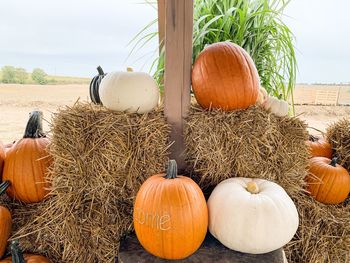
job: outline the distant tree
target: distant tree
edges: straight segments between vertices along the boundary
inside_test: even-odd
[[[2,73],[2,82],[5,83],[15,83],[16,79],[15,80],[16,72],[16,71],[14,67],[12,66],[5,66],[1,69]]]
[[[34,69],[31,76],[33,80],[37,83],[43,85],[41,84],[46,84],[48,82],[46,76],[47,78],[47,74],[44,72],[45,71],[39,68],[35,68],[37,69]]]
[[[18,83],[22,84],[26,83],[26,81],[28,77],[28,75],[25,69],[21,68],[16,68],[15,71],[15,79],[16,83]]]

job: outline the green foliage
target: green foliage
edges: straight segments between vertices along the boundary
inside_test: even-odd
[[[1,68],[2,76],[2,82],[5,83],[15,83],[16,77],[16,71],[14,67],[12,66],[5,66]]]
[[[25,69],[21,68],[16,68],[15,71],[15,83],[25,84],[28,78],[28,74]]]
[[[43,85],[43,84],[47,84],[48,80],[47,79],[47,74],[44,72],[45,71],[39,68],[37,68],[33,70],[32,75],[32,79],[37,83]]]
[[[292,92],[294,88],[296,79],[296,61],[293,42],[294,42],[294,37],[291,31],[282,20],[283,12],[290,0],[195,0],[194,17],[193,52],[193,60],[195,60],[199,53],[203,50],[206,45],[223,41],[231,41],[241,46],[250,54],[254,61],[258,70],[260,77],[262,86],[272,95],[277,96],[281,94],[284,99],[292,96]],[[148,25],[132,40],[134,43],[134,49],[142,47],[150,41],[150,37],[155,37],[154,33],[149,33],[150,24]],[[164,53],[162,49],[160,56],[153,63],[150,71],[155,71],[154,76],[160,84],[162,82],[164,71]]]

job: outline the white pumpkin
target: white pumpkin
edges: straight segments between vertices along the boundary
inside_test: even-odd
[[[270,109],[272,113],[273,113],[276,115],[281,117],[286,116],[288,115],[289,107],[288,102],[279,99],[275,97],[269,96],[264,106],[266,109]]]
[[[260,88],[258,96],[257,103],[257,104],[265,106],[263,105],[267,102],[268,98],[269,97],[267,92],[265,88],[261,87]]]
[[[138,113],[140,114],[150,112],[158,105],[159,99],[159,90],[156,82],[149,74],[141,72],[134,72],[129,67],[127,72],[112,72],[107,74],[102,80],[100,84],[99,91],[100,100],[104,106],[112,110],[124,112]]]
[[[209,220],[209,232],[224,245],[230,249],[245,253],[258,254],[267,253],[273,251],[282,247],[292,239],[297,230],[299,222],[298,212],[293,202],[283,188],[277,184],[263,179],[253,179],[236,177],[228,179],[222,182],[216,186],[208,200]]]

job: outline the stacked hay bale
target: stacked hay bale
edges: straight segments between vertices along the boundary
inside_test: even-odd
[[[262,178],[273,181],[281,185],[294,200],[298,209],[300,220],[300,226],[294,238],[285,249],[290,262],[308,262],[312,263],[325,262],[350,262],[350,206],[343,205],[337,206],[329,206],[318,203],[305,193],[305,179],[307,172],[309,155],[305,142],[308,138],[306,124],[297,118],[283,117],[278,117],[258,106],[252,106],[246,110],[227,112],[216,110],[207,111],[197,107],[192,108],[187,124],[185,140],[187,148],[186,156],[193,177],[205,191],[207,196],[216,185],[223,180],[234,176]]]
[[[332,147],[336,153],[336,158],[337,156],[339,160],[339,164],[340,164],[345,168],[350,171],[350,120],[345,118],[343,119],[338,121],[334,123],[327,128],[327,137],[332,146]]]
[[[144,180],[153,174],[163,171],[166,163],[169,146],[168,139],[169,128],[160,109],[150,113],[142,115],[113,112],[99,106],[85,103],[78,103],[71,108],[67,107],[61,110],[54,116],[52,124],[52,142],[49,150],[55,160],[50,172],[50,177],[52,181],[52,190],[51,197],[41,204],[28,206],[12,205],[13,217],[20,218],[16,224],[17,231],[12,238],[19,238],[25,250],[46,255],[55,262],[114,262],[118,252],[120,239],[127,233],[132,230],[132,207],[134,198],[140,186]]]
[[[245,110],[227,112],[216,110],[207,111],[197,107],[192,108],[187,124],[185,140],[187,148],[187,160],[195,178],[203,189],[207,192],[222,181],[233,176],[262,178],[276,182],[282,186],[291,196],[297,196],[303,191],[305,184],[304,180],[308,163],[308,154],[305,142],[308,137],[305,123],[296,118],[278,117],[258,106],[253,106]]]

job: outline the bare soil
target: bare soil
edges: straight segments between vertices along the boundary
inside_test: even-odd
[[[16,140],[22,137],[29,113],[33,110],[39,110],[43,111],[45,120],[44,129],[49,131],[49,124],[52,113],[57,112],[58,108],[66,105],[71,106],[78,100],[84,101],[89,100],[89,93],[88,84],[60,85],[30,85],[8,84],[0,84],[0,140],[6,143]],[[303,105],[295,105],[296,115],[307,122],[309,126],[325,132],[327,125],[341,118],[350,118],[350,106],[325,106]],[[310,132],[317,133],[314,129],[310,129]]]

